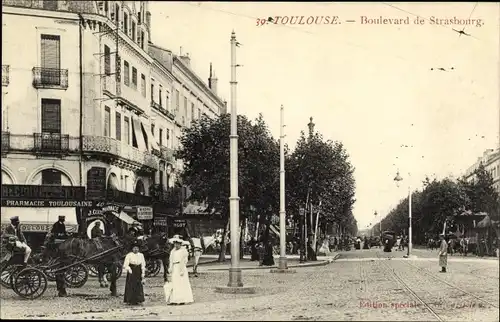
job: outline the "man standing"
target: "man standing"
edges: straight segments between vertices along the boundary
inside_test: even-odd
[[[448,247],[444,234],[440,234],[440,241],[439,260],[439,266],[443,269],[439,272],[445,273],[446,272],[447,264],[447,253]]]
[[[20,246],[19,248],[24,249],[24,265],[27,265],[27,263],[31,253],[31,248],[27,245],[25,236],[24,235],[20,227],[20,223],[18,215],[10,218],[11,224],[5,228],[5,234],[9,235],[13,235],[16,236]]]
[[[94,242],[97,248],[97,249],[102,250],[102,248],[103,248],[99,238],[100,238],[103,236],[103,232],[101,229],[101,223],[98,219],[98,221],[96,221],[94,226],[91,231],[91,238]]]

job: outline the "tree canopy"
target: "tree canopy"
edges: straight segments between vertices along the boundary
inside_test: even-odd
[[[229,211],[230,181],[230,142],[229,138],[230,130],[230,114],[224,114],[218,118],[212,119],[205,117],[194,122],[190,128],[184,129],[181,139],[181,147],[176,153],[176,157],[182,159],[184,163],[184,168],[181,177],[183,184],[188,185],[192,191],[191,200],[207,203],[208,207],[214,209],[227,218]],[[277,141],[273,139],[266,124],[261,116],[252,122],[244,116],[238,115],[238,162],[240,209],[240,218],[244,218],[255,210],[263,212],[278,211],[279,190],[279,146]]]
[[[455,181],[449,179],[437,180],[435,179],[431,181],[427,178],[423,183],[423,190],[412,192],[412,225],[414,238],[414,242],[424,243],[426,235],[433,236],[442,232],[443,226],[445,221],[451,218],[459,212],[469,210],[474,213],[481,212],[486,212],[494,219],[498,218],[499,206],[499,196],[493,185],[493,179],[482,164],[475,170],[473,175],[474,179],[469,181],[464,178],[460,178]],[[408,230],[408,198],[405,198],[393,209],[389,213],[382,221],[382,230],[392,230],[397,233],[401,233]],[[375,225],[374,230],[375,234],[379,234],[379,225]]]

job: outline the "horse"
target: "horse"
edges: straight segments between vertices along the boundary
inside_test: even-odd
[[[161,232],[162,233],[157,233],[150,236],[142,236],[142,244],[141,251],[144,255],[146,259],[157,259],[161,260],[164,274],[163,273],[165,282],[167,279],[168,270],[171,247],[168,241],[168,237],[167,233]]]
[[[76,261],[84,260],[88,264],[93,264],[99,267],[107,268],[111,276],[110,287],[111,296],[117,296],[116,284],[117,276],[117,264],[123,257],[130,246],[130,239],[125,239],[121,241],[114,237],[103,237],[91,239],[71,237],[58,245],[57,250],[59,261],[57,268],[63,268],[70,265]],[[62,297],[67,296],[63,274],[62,270],[56,273],[56,284],[58,292],[58,296]],[[103,270],[99,268],[100,281],[102,280]],[[103,254],[102,257],[98,255]]]
[[[216,245],[217,239],[215,234],[211,236],[205,236],[201,238],[192,237],[191,240],[191,246],[193,253],[194,256],[193,273],[196,277],[197,275],[197,269],[199,264],[199,260],[201,256],[202,253],[206,251],[209,247],[214,246]],[[201,245],[201,250],[198,254],[194,254],[194,248],[198,248],[198,250]]]

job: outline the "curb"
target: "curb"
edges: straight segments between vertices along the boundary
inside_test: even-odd
[[[218,262],[218,259],[209,259],[211,260],[207,260],[199,263],[198,266],[207,265],[205,264],[210,264]],[[195,265],[192,263],[188,264],[187,263],[186,267],[192,267]]]
[[[288,265],[288,268],[314,267],[325,266],[333,262],[341,256],[338,253],[332,258],[320,261],[304,263],[300,264]],[[277,264],[272,266],[268,266],[246,267],[240,267],[241,270],[252,270],[273,269],[278,268]],[[208,272],[213,271],[225,271],[229,269],[226,267],[224,268],[211,268],[213,269],[208,268],[206,271]],[[217,263],[217,260],[213,261]]]

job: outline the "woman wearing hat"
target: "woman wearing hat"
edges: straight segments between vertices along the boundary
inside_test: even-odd
[[[188,258],[188,252],[184,246],[183,248],[183,241],[178,234],[176,235],[168,241],[174,244],[174,248],[171,252],[167,278],[172,286],[172,290],[168,299],[167,298],[167,303],[176,305],[180,305],[194,302],[192,291],[187,268]]]
[[[131,244],[131,252],[128,253],[125,258],[123,267],[127,272],[124,298],[124,302],[128,304],[135,305],[143,303],[146,300],[144,299],[143,282],[145,277],[146,267],[146,263],[143,254],[139,252],[139,246],[137,242]]]

